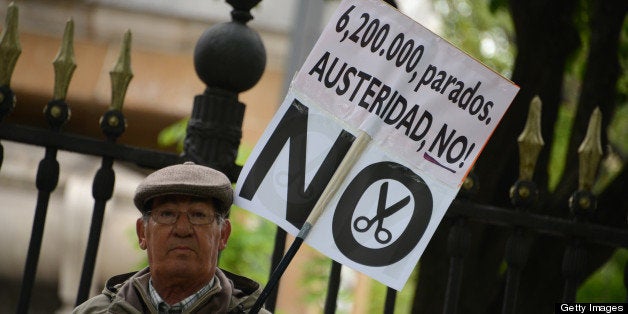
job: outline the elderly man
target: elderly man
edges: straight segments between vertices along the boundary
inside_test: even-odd
[[[137,188],[134,199],[135,204],[142,214],[135,224],[140,247],[147,251],[149,267],[138,272],[117,276],[109,279],[103,292],[76,308],[74,313],[247,313],[255,302],[261,291],[259,284],[247,278],[219,269],[217,263],[219,252],[225,248],[231,231],[231,225],[227,216],[233,200],[233,192],[230,181],[222,172],[186,161],[186,163],[167,167],[150,174]]]

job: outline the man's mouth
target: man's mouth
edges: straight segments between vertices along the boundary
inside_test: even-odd
[[[170,250],[177,251],[182,250],[186,250],[193,251],[190,247],[186,246],[177,246],[175,247],[174,247]]]

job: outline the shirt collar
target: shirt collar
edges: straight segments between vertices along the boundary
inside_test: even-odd
[[[149,291],[153,305],[159,310],[159,313],[180,313],[187,309],[204,294],[211,289],[214,285],[216,281],[215,276],[209,283],[193,294],[175,304],[170,305],[165,302],[158,293],[154,287],[152,283],[152,277],[149,281]]]

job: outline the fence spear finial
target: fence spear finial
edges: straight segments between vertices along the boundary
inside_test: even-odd
[[[536,163],[540,152],[544,144],[541,132],[541,107],[542,103],[539,97],[535,95],[530,104],[526,124],[523,131],[518,138],[520,162],[519,178],[510,189],[510,195],[511,203],[518,208],[527,208],[533,205],[536,201],[538,197],[538,189],[532,180]]]
[[[133,75],[130,64],[131,36],[130,29],[125,32],[119,56],[117,62],[114,67],[110,72],[110,76],[112,85],[112,97],[110,109],[121,110],[122,108],[126,92],[131,79],[132,79]]]
[[[53,63],[55,74],[55,79],[53,95],[53,100],[62,100],[66,98],[67,93],[71,78],[77,65],[76,65],[73,45],[74,29],[74,23],[71,18],[66,24],[61,47]]]
[[[21,54],[21,46],[19,41],[18,26],[18,21],[19,13],[18,8],[12,1],[8,7],[5,23],[5,26],[0,37],[0,86],[9,86],[10,84],[12,74],[20,54]]]
[[[111,91],[112,98],[110,107],[102,116],[99,123],[102,130],[109,140],[114,141],[126,130],[126,120],[122,112],[122,108],[125,96],[129,83],[133,76],[130,65],[131,31],[127,30],[124,35],[123,42],[120,49],[120,53],[114,68],[109,72],[112,86]]]
[[[578,149],[579,159],[579,189],[589,191],[591,190],[596,177],[598,166],[603,153],[601,143],[601,130],[602,116],[599,107],[596,107],[590,118],[586,135]]]
[[[532,181],[534,171],[538,156],[544,144],[541,131],[541,111],[542,103],[539,96],[535,96],[532,100],[530,104],[527,120],[524,129],[518,138],[520,159],[520,172],[519,179],[521,180]]]

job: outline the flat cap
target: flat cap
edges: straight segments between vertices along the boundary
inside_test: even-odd
[[[146,206],[148,201],[155,197],[160,196],[177,194],[205,198],[214,198],[220,202],[220,208],[215,208],[223,214],[228,213],[233,201],[233,190],[230,181],[225,174],[217,170],[190,162],[186,162],[181,164],[165,167],[150,174],[139,184],[135,192],[134,201],[135,206],[142,212],[146,211]]]

